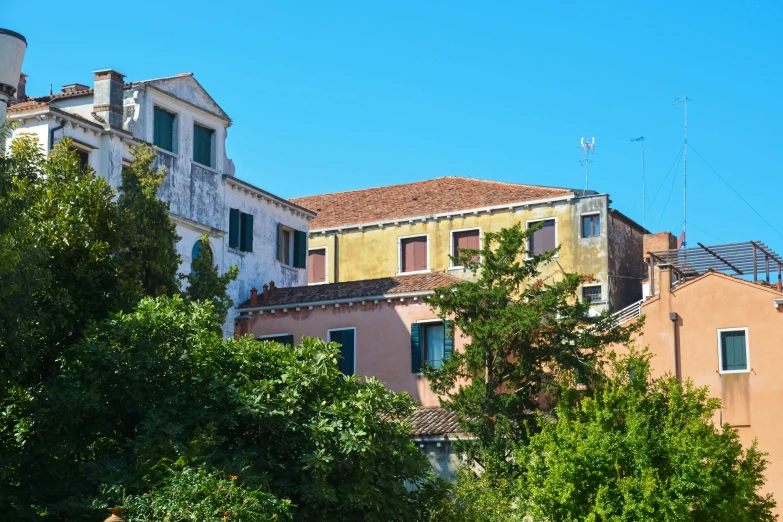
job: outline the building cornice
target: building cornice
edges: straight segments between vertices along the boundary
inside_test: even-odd
[[[286,312],[291,308],[298,312],[302,308],[308,308],[310,311],[316,307],[325,308],[330,305],[337,307],[342,304],[347,304],[352,307],[354,302],[364,305],[370,302],[377,304],[383,301],[390,303],[399,302],[403,302],[407,299],[411,299],[415,301],[422,297],[433,295],[433,290],[424,291],[366,296],[296,303],[298,302],[243,308],[238,309],[240,314],[238,318],[246,316],[252,312],[257,312],[263,314],[264,311],[271,311],[273,314],[279,310]]]
[[[373,222],[343,225],[310,230],[310,234],[325,234],[333,232],[343,232],[356,229],[361,231],[367,228],[391,226],[396,226],[402,224],[444,219],[451,219],[455,217],[463,217],[469,215],[476,215],[498,211],[511,211],[526,210],[534,206],[542,206],[569,201],[577,197],[573,194],[550,198],[503,204],[491,206],[452,211],[428,215],[396,218]]]
[[[212,236],[219,237],[225,237],[226,231],[213,227],[209,226],[171,212],[168,213],[171,220],[178,224],[208,233]]]
[[[256,197],[267,202],[272,205],[285,208],[295,215],[302,217],[309,221],[316,217],[315,213],[305,208],[292,203],[289,201],[263,190],[235,177],[223,174],[223,179],[228,185],[237,190]]]

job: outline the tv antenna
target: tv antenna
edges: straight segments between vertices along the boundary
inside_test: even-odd
[[[645,151],[644,146],[645,138],[643,136],[636,138],[630,140],[633,142],[641,142],[641,154],[642,166],[641,177],[642,199],[643,228],[647,229],[646,228],[646,207],[645,205],[646,201],[645,190]]]
[[[595,152],[595,138],[591,137],[588,142],[586,138],[581,138],[581,151],[583,158],[581,165],[585,167],[585,191],[587,191],[589,186],[589,155],[594,154]]]
[[[686,247],[687,236],[686,232],[687,222],[687,102],[692,100],[686,96],[674,101],[672,105],[683,103],[684,107],[684,139],[683,162],[684,169],[683,182],[683,216],[682,247]]]

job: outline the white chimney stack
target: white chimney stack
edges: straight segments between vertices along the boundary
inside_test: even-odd
[[[27,45],[26,39],[22,35],[10,30],[0,28],[0,124],[4,123],[6,118],[8,100],[15,95],[20,78],[22,64]]]

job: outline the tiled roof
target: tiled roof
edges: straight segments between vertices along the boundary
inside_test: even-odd
[[[398,294],[405,294],[431,291],[436,288],[463,281],[462,280],[442,272],[426,273],[328,284],[283,288],[275,288],[271,295],[262,295],[259,291],[258,306],[262,307],[291,305],[297,305],[327,301],[331,301]],[[249,299],[237,307],[240,309],[252,307]]]
[[[28,97],[24,100],[12,101],[8,108],[8,112],[20,112],[26,110],[47,106],[50,102],[57,101],[64,98],[69,98],[81,96],[92,95],[94,91],[90,89],[85,90],[41,96],[37,97]]]
[[[509,183],[460,177],[439,177],[431,180],[360,190],[325,194],[291,199],[294,203],[310,209],[319,214],[311,224],[311,229],[316,229],[377,222],[391,219],[416,217],[456,211],[474,209],[573,195],[575,191],[568,189]]]
[[[419,407],[408,420],[411,424],[413,428],[412,435],[415,437],[440,437],[459,434],[461,430],[454,413],[439,407]]]

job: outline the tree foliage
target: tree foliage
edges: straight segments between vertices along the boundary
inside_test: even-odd
[[[755,444],[743,451],[736,432],[728,424],[717,428],[712,422],[714,412],[720,408],[720,400],[708,397],[707,387],[695,387],[689,379],[683,383],[671,376],[649,380],[649,357],[632,351],[631,356],[613,360],[611,378],[592,398],[586,398],[578,405],[566,399],[555,408],[556,420],[539,417],[540,431],[516,457],[527,467],[518,488],[519,521],[526,515],[533,521],[645,521],[650,520],[735,522],[770,521],[778,518],[771,513],[775,503],[771,496],[760,494],[766,461]]]
[[[442,402],[443,406],[455,412],[465,433],[473,434],[477,440],[461,445],[470,460],[480,465],[489,473],[509,477],[518,472],[512,454],[517,445],[526,441],[531,431],[535,431],[537,411],[556,400],[563,386],[576,381],[589,385],[600,378],[601,348],[610,343],[627,341],[635,328],[616,327],[607,313],[593,317],[588,303],[578,300],[577,293],[581,284],[593,280],[590,276],[559,272],[557,276],[546,280],[541,277],[541,266],[552,262],[557,250],[538,255],[526,255],[528,240],[541,225],[524,230],[518,224],[495,233],[484,233],[482,250],[463,249],[454,260],[456,265],[467,266],[477,275],[476,280],[463,282],[439,289],[427,302],[470,340],[461,351],[457,351],[438,369],[427,368],[425,372],[434,391],[446,397]]]

